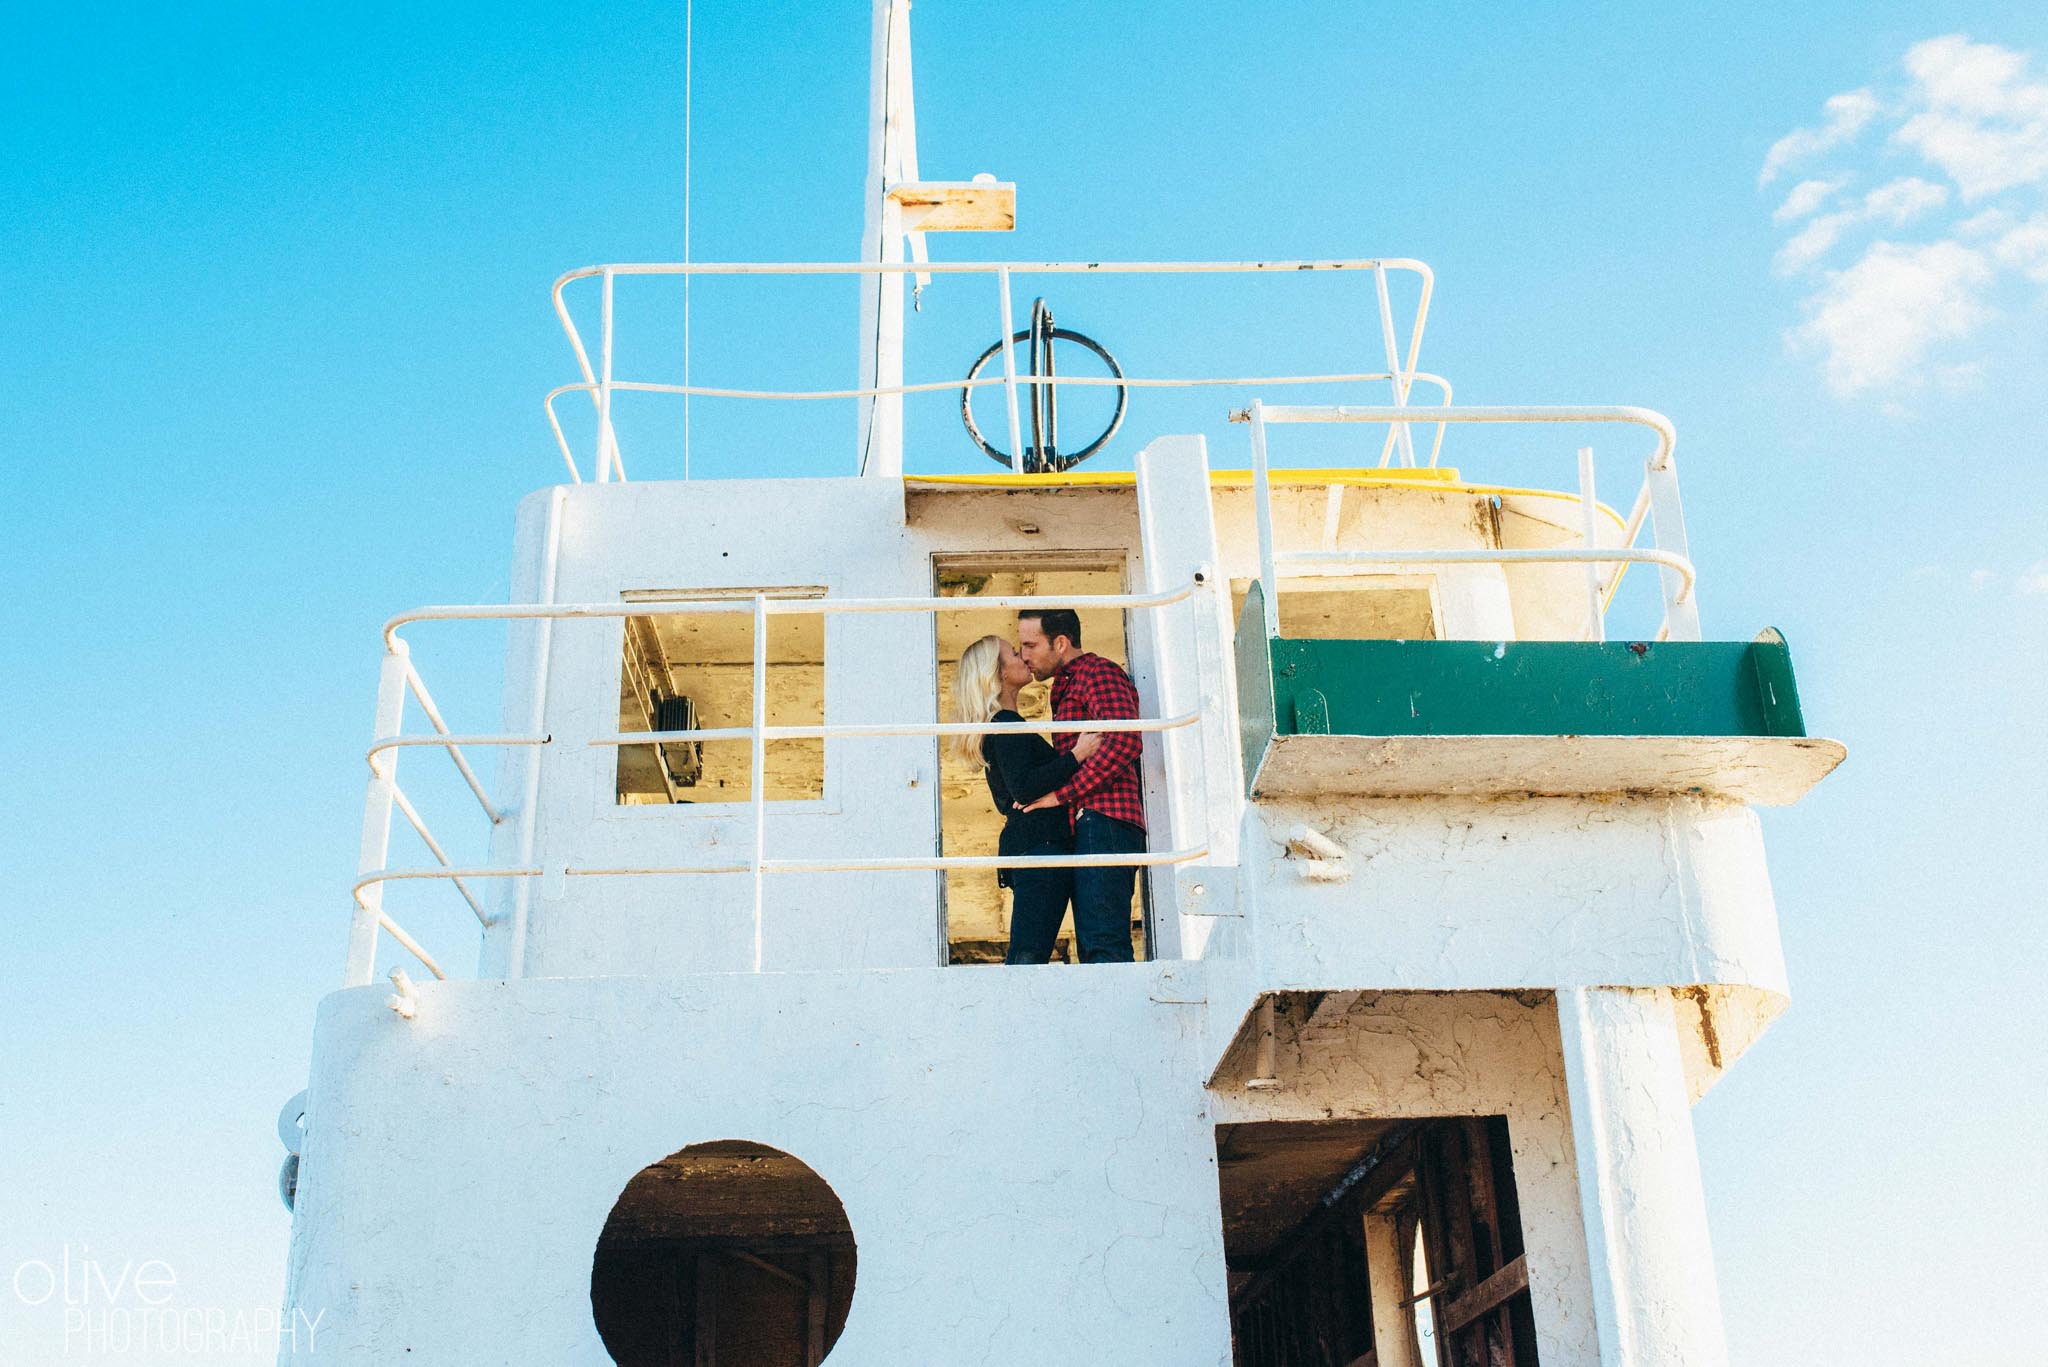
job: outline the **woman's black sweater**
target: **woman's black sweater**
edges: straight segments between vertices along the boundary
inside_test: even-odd
[[[998,811],[1007,818],[997,846],[1000,855],[1023,855],[1046,843],[1065,843],[1072,833],[1066,809],[1056,807],[1019,813],[1013,804],[1030,802],[1066,784],[1080,767],[1071,756],[1055,750],[1046,740],[1034,734],[1014,733],[983,737],[983,750],[989,789]],[[1001,709],[990,720],[996,722],[1021,722],[1025,719],[1014,710]]]

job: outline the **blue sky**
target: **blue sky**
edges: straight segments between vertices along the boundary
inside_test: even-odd
[[[1003,243],[935,243],[940,252],[1044,259],[1420,255],[1441,288],[1422,357],[1470,402],[1632,402],[1674,417],[1709,635],[1780,626],[1795,645],[1810,724],[1850,743],[1851,763],[1800,807],[1765,816],[1796,999],[1787,1016],[1695,1112],[1731,1339],[1738,1363],[2022,1363],[2034,1342],[2011,1308],[2048,1252],[2039,1009],[2043,662],[2047,662],[2048,12],[2037,5],[1828,3],[1750,7],[924,4],[914,15],[924,173],[996,172],[1020,184],[1020,231]],[[682,254],[683,28],[681,6],[16,6],[0,88],[0,272],[11,327],[0,378],[11,543],[5,557],[6,968],[0,1014],[0,1269],[74,1249],[106,1266],[159,1258],[177,1270],[180,1303],[252,1311],[278,1302],[288,1220],[274,1193],[276,1105],[303,1085],[313,1003],[338,981],[381,620],[413,603],[503,599],[514,499],[560,475],[538,396],[575,375],[545,289],[567,267]],[[867,72],[866,6],[703,2],[696,16],[693,248],[700,259],[848,259],[858,248]],[[699,381],[754,384],[747,346],[778,335],[793,367],[851,374],[851,294],[746,308],[706,290],[696,303]],[[692,414],[699,472],[838,469],[850,415],[807,417],[763,457],[737,440],[752,415],[704,402]],[[1138,373],[1166,373],[1186,298],[1048,291]],[[983,300],[940,284],[912,330],[914,379],[953,375],[994,331]],[[424,647],[459,719],[495,717],[493,643],[448,635]],[[1474,438],[1446,451],[1471,477],[1570,483],[1569,452]],[[1245,330],[1329,337],[1319,359],[1366,369],[1340,313],[1257,316],[1234,294],[1201,304]],[[0,1362],[64,1362],[62,1345],[0,1285]],[[980,458],[934,417],[921,465],[972,470]],[[625,336],[642,374],[673,365],[675,338],[651,324]],[[661,414],[648,409],[639,473],[662,474]]]

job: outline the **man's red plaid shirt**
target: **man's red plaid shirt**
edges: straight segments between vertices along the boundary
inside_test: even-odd
[[[1073,779],[1054,793],[1059,802],[1075,811],[1085,809],[1141,827],[1145,825],[1139,764],[1143,734],[1135,732],[1104,732],[1098,749],[1083,763]],[[1117,664],[1093,653],[1082,653],[1067,661],[1052,678],[1051,701],[1055,721],[1135,719],[1139,716],[1139,698],[1130,676]],[[1080,733],[1065,733],[1054,736],[1055,747],[1064,753],[1071,750]]]

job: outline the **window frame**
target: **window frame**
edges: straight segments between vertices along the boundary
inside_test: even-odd
[[[700,823],[744,819],[753,808],[753,797],[714,801],[627,803],[618,801],[617,780],[620,747],[604,747],[608,752],[603,781],[598,785],[601,805],[600,819],[636,822],[685,816]],[[683,588],[640,588],[621,590],[618,597],[625,603],[679,600],[710,600],[747,602],[759,595],[783,599],[823,600],[831,595],[828,587],[820,584]],[[835,815],[842,811],[839,768],[833,761],[836,738],[823,739],[819,796],[768,799],[762,805],[768,815]],[[610,634],[610,696],[615,699],[624,688],[626,633],[633,615],[618,617]],[[821,724],[829,719],[832,690],[831,614],[821,614],[821,689],[819,713]],[[637,616],[659,617],[660,611],[650,611]]]

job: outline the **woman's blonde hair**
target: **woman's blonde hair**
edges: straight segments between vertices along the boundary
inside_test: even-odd
[[[987,635],[971,644],[961,655],[953,684],[952,694],[954,721],[967,724],[987,723],[997,710],[1001,691],[1001,653],[1005,643],[999,635]],[[948,737],[953,754],[964,762],[981,765],[986,762],[983,750],[984,735],[965,734]]]

